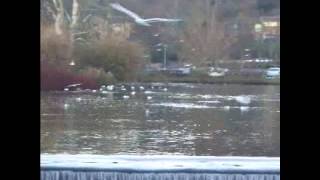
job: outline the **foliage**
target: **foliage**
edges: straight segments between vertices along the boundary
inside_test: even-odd
[[[259,57],[265,57],[280,60],[280,46],[279,42],[256,41],[253,37],[252,30],[259,17],[265,15],[279,15],[280,0],[160,0],[54,0],[41,0],[41,63],[45,62],[52,68],[61,68],[74,75],[84,75],[96,79],[98,84],[113,81],[132,81],[137,79],[137,74],[146,62],[144,56],[148,55],[153,62],[163,62],[163,52],[156,51],[155,43],[168,44],[167,53],[168,64],[172,61],[190,62],[196,65],[201,65],[209,63],[214,63],[218,60],[229,59],[238,59],[242,57],[244,48],[252,48],[252,56]],[[134,24],[132,18],[113,10],[108,4],[112,2],[118,2],[145,18],[152,17],[175,18],[183,19],[183,23],[156,23],[150,27],[144,27]],[[72,60],[77,63],[71,70],[69,64]],[[160,36],[153,36],[156,32]]]
[[[96,77],[93,77],[87,74],[80,74],[74,73],[71,69],[61,66],[55,66],[46,62],[42,62],[41,65],[41,90],[63,90],[66,85],[78,83],[82,83],[83,87],[87,88],[91,88],[93,89],[98,87],[97,85],[97,81]]]
[[[43,61],[57,65],[66,65],[70,59],[71,57],[71,43],[69,40],[69,36],[70,35],[65,32],[61,35],[57,35],[55,32],[54,28],[51,26],[50,26],[45,25],[41,26],[41,36],[40,41],[41,45],[40,50],[41,61]]]
[[[253,48],[253,55],[256,57],[270,58],[272,59],[279,60],[280,58],[280,40],[278,39],[274,40],[269,40],[259,41],[255,41]]]
[[[262,13],[267,14],[270,12],[271,12],[276,9],[279,9],[280,7],[280,0],[257,0],[257,9],[261,11]]]
[[[79,67],[90,67],[101,68],[107,73],[109,72],[113,74],[115,78],[120,81],[130,80],[134,80],[136,76],[136,72],[141,68],[144,63],[144,59],[143,57],[144,53],[144,49],[140,44],[121,39],[112,36],[108,36],[103,39],[95,42],[88,46],[80,46],[75,50],[77,58],[79,62]]]
[[[116,82],[116,81],[112,74],[108,73],[107,73],[102,69],[91,67],[87,67],[84,69],[79,70],[78,74],[81,74],[87,77],[91,77],[95,79],[96,79],[97,84],[100,86],[104,84],[112,83]]]

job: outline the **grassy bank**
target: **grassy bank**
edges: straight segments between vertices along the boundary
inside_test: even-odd
[[[41,69],[41,91],[63,90],[66,85],[80,83],[83,89],[97,89],[103,84],[107,84],[141,82],[146,83],[150,82],[177,83],[194,83],[217,84],[239,84],[262,85],[280,85],[280,79],[273,79],[271,80],[265,79],[263,75],[228,75],[220,77],[211,77],[204,73],[194,72],[190,75],[182,76],[172,75],[163,73],[151,74],[140,74],[136,80],[132,81],[118,81],[100,73],[93,71],[88,71],[82,72],[77,73],[67,69],[60,68],[49,66],[45,64],[42,64]]]
[[[243,84],[264,85],[280,85],[280,79],[274,79],[270,80],[266,79],[262,76],[243,76],[245,75],[240,76],[232,75],[221,77],[212,77],[205,75],[195,75],[197,74],[186,76],[177,76],[173,75],[157,74],[149,74],[151,75],[146,75],[140,78],[141,83],[142,82],[164,82],[185,83],[197,83],[218,84]]]

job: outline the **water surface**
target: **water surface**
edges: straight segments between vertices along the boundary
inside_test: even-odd
[[[216,156],[228,155],[235,156],[280,156],[280,86],[246,85],[217,85],[195,84],[160,84],[152,89],[152,84],[144,84],[145,90],[139,91],[139,84],[135,89],[136,94],[132,95],[132,90],[111,92],[42,92],[41,97],[41,153],[98,154],[136,154],[149,155],[158,154],[209,155]]]

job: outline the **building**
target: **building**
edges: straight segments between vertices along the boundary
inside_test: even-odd
[[[145,70],[148,72],[157,72],[161,71],[162,67],[163,69],[163,64],[161,63],[150,63],[152,64],[148,64],[145,66]]]
[[[255,24],[254,29],[255,38],[258,40],[263,39],[261,40],[270,39],[275,39],[280,38],[280,16],[264,16],[266,17],[261,17],[258,23]]]
[[[116,37],[120,39],[129,39],[132,33],[132,24],[123,20],[123,19],[118,18],[107,20],[104,19],[99,17],[93,17],[90,22],[93,30],[91,33],[98,39],[108,36]]]
[[[128,39],[130,37],[132,30],[132,25],[129,23],[116,23],[111,25],[111,34],[112,36],[116,36],[124,39]]]

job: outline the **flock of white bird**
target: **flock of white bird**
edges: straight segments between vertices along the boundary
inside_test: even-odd
[[[153,98],[150,94],[154,93],[152,92],[154,91],[147,90],[148,88],[141,85],[137,87],[133,86],[127,86],[127,87],[123,85],[114,85],[110,84],[112,85],[103,85],[98,89],[100,90],[91,90],[92,93],[98,93],[105,94],[117,92],[126,92],[126,94],[122,95],[122,98],[125,100],[130,98],[130,94],[131,96],[135,96],[137,92],[137,91],[141,92],[146,95],[146,100],[152,100]],[[169,89],[165,87],[161,87],[157,90],[160,90],[164,92],[167,92],[168,90]],[[65,109],[68,109],[70,106],[70,104],[65,103],[64,106]],[[81,102],[83,99],[80,97],[79,97],[75,99],[77,102]],[[155,89],[157,89],[153,86],[150,87],[151,90]],[[65,91],[69,91],[69,89],[65,89]],[[70,86],[69,84],[68,87]]]
[[[99,90],[102,94],[107,94],[109,93],[118,91],[123,92],[128,92],[128,94],[122,95],[123,99],[128,99],[131,97],[128,95],[134,96],[136,95],[138,91],[143,93],[143,94],[147,95],[146,98],[147,100],[151,100],[152,98],[151,93],[152,95],[153,91],[150,91],[156,89],[153,85],[152,87],[151,85],[150,90],[146,87],[141,85],[136,87],[134,86],[128,86],[127,84],[127,88],[125,85],[115,86],[117,85],[106,85],[108,86],[102,85]],[[161,90],[163,92],[167,92],[168,90],[169,89],[165,87],[161,87],[157,90]],[[96,90],[92,90],[92,92],[99,92]]]
[[[123,92],[122,98],[125,100],[129,99],[130,97],[134,97],[138,91],[139,92],[145,94],[146,98],[146,100],[152,100],[153,97],[150,95],[154,93],[153,89],[154,90],[157,89],[163,92],[167,92],[168,88],[164,86],[156,86],[150,85],[152,86],[134,85],[115,85],[112,84],[108,85],[103,85],[97,90],[91,90],[93,94],[94,93],[100,93],[105,94],[117,92]],[[250,104],[252,100],[253,99],[249,96],[244,95],[241,95],[237,96],[231,96],[227,97],[227,100],[233,100],[241,104],[246,105]],[[248,111],[249,107],[247,106],[241,106],[240,108],[241,112],[246,111]],[[229,106],[222,107],[226,110],[230,110],[232,108]],[[68,109],[70,105],[68,104],[64,104],[64,109]],[[74,99],[78,102],[82,101],[81,97]]]

